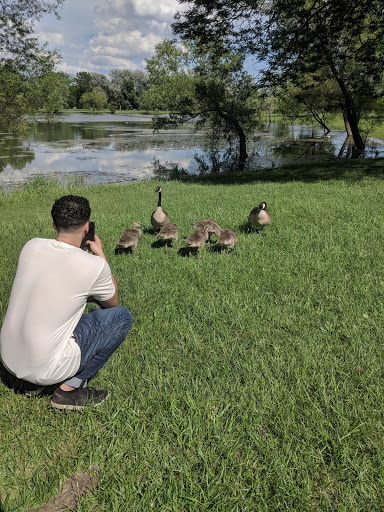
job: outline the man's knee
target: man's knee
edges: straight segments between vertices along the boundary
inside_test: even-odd
[[[120,305],[115,307],[118,308],[118,314],[119,318],[123,323],[127,331],[127,332],[131,329],[133,322],[133,317],[131,313],[126,307]]]

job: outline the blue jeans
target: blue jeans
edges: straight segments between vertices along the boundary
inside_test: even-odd
[[[114,351],[118,348],[125,338],[131,327],[133,322],[133,318],[129,310],[121,305],[116,307],[103,309],[97,309],[82,317],[75,329],[73,336],[81,351],[81,359],[79,368],[74,376],[63,383],[76,388],[81,388],[86,387],[88,379],[92,378],[104,365]]]

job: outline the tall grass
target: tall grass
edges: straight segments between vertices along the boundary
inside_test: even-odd
[[[351,180],[336,166],[331,173],[341,179],[321,180],[322,170],[310,171],[320,179],[288,181],[276,173],[276,181],[246,181],[236,184],[163,182],[163,206],[180,229],[181,242],[191,231],[193,221],[209,218],[238,233],[239,242],[232,254],[222,253],[207,245],[199,259],[184,257],[182,250],[160,248],[150,230],[143,232],[135,256],[113,254],[120,232],[137,219],[149,228],[151,214],[156,205],[156,180],[127,185],[112,185],[81,188],[74,184],[64,187],[40,179],[21,191],[2,195],[0,207],[1,260],[0,279],[0,320],[4,317],[19,253],[24,243],[33,236],[53,237],[49,213],[54,199],[69,192],[88,196],[95,225],[120,288],[120,302],[132,310],[135,320],[132,332],[91,384],[110,389],[111,399],[97,409],[90,408],[81,413],[52,410],[47,396],[29,399],[0,383],[0,482],[2,509],[8,512],[39,506],[58,493],[66,478],[97,463],[102,469],[97,491],[81,499],[78,511],[265,511],[382,510],[384,505],[383,416],[383,274],[384,192],[380,175],[370,177],[358,171]],[[267,201],[273,220],[263,236],[241,230],[252,207],[262,201]]]

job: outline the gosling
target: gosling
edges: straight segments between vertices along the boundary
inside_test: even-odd
[[[133,256],[138,243],[140,237],[142,233],[141,229],[138,229],[143,225],[137,221],[133,223],[132,228],[123,231],[117,244],[115,251],[117,254],[121,249],[125,249],[130,248]]]
[[[154,229],[157,230],[159,229],[166,224],[168,224],[170,221],[168,214],[165,210],[162,209],[161,202],[161,196],[162,190],[159,186],[155,189],[155,193],[158,193],[158,203],[156,208],[154,212],[152,213],[151,218],[151,223]]]
[[[204,226],[203,230],[197,230],[193,231],[185,241],[185,243],[189,250],[188,255],[191,256],[191,250],[196,248],[196,257],[199,257],[200,252],[202,248],[203,248],[208,237],[208,226]]]
[[[265,226],[267,226],[270,222],[270,213],[267,208],[267,202],[261,202],[258,207],[253,208],[248,217],[248,223],[252,228],[256,228],[256,232],[261,233]]]
[[[211,242],[211,238],[212,234],[214,234],[219,237],[221,232],[221,229],[219,225],[215,222],[209,219],[205,220],[194,222],[194,226],[196,230],[203,230],[204,227],[208,225],[209,242]]]
[[[236,234],[233,230],[225,229],[226,230],[222,230],[219,238],[217,242],[218,245],[224,248],[228,246],[232,252],[233,250],[235,245],[238,241]]]
[[[158,234],[158,238],[159,238],[166,241],[165,247],[169,246],[168,245],[168,242],[173,240],[175,247],[178,247],[177,241],[178,243],[179,227],[175,224],[171,223],[167,223],[161,228],[159,233]]]

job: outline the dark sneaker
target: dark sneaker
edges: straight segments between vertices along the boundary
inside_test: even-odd
[[[78,410],[82,410],[88,405],[98,406],[106,400],[108,396],[108,390],[97,390],[87,387],[73,390],[74,391],[64,391],[60,388],[57,388],[54,392],[51,401],[51,405],[55,408],[59,409]]]

